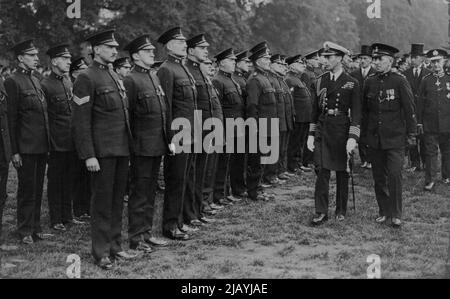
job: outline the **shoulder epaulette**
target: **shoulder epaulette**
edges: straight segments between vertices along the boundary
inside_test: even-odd
[[[405,79],[406,79],[406,76],[403,74],[399,72],[393,71],[391,71],[391,74],[397,75]]]
[[[326,72],[325,72],[321,74],[316,76],[316,79],[318,79],[325,75],[326,74],[331,73],[328,71]]]
[[[428,77],[434,73],[429,73],[425,75],[422,79],[424,79]]]

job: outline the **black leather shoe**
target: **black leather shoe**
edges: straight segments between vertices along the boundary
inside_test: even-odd
[[[164,231],[163,230],[163,235],[173,240],[179,240],[184,241],[189,239],[189,235],[181,231],[178,228],[170,230]]]
[[[313,226],[318,226],[322,225],[326,222],[328,221],[328,216],[325,214],[318,214],[312,219],[311,224]]]
[[[214,223],[216,222],[216,220],[205,217],[203,217],[199,219],[201,222],[205,224]]]
[[[381,224],[386,222],[387,221],[387,217],[383,216],[378,217],[375,221],[377,222],[375,223]]]
[[[392,218],[392,227],[395,228],[401,228],[402,224],[401,220],[397,218]]]
[[[111,270],[113,267],[113,265],[109,257],[104,257],[96,263],[101,269],[106,270]]]
[[[112,255],[112,258],[120,260],[132,260],[138,257],[139,254],[135,253],[130,253],[123,251],[116,253]]]
[[[162,239],[154,237],[149,237],[151,238],[144,239],[145,242],[150,245],[158,247],[165,247],[169,245],[170,244],[166,241]]]
[[[199,231],[199,228],[190,226],[185,224],[180,228],[178,229],[183,233],[187,234],[188,233],[194,233]]]
[[[195,220],[191,220],[189,224],[190,226],[197,227],[201,227],[205,224],[203,222],[197,219],[193,219]]]
[[[431,192],[434,188],[435,184],[436,183],[432,182],[430,183],[425,185],[424,190],[427,191]]]
[[[130,249],[132,250],[139,251],[145,254],[149,254],[149,253],[153,252],[152,247],[151,249],[150,245],[145,242],[139,242],[137,243],[130,243]]]

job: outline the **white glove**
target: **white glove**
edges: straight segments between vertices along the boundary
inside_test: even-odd
[[[309,151],[314,152],[315,147],[314,144],[315,139],[314,136],[310,136],[312,135],[308,136],[307,142],[307,146],[308,150],[311,150]]]
[[[169,153],[170,151],[169,155],[175,155],[176,151],[175,144],[171,143],[170,145],[169,143]]]
[[[348,154],[350,154],[356,149],[357,143],[355,139],[353,138],[349,138],[347,142],[346,149]]]

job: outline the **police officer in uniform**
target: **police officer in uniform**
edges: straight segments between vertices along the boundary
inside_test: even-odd
[[[282,180],[286,180],[295,174],[287,173],[287,152],[290,136],[294,128],[295,118],[295,111],[293,102],[293,98],[289,87],[286,82],[285,78],[287,74],[287,69],[286,56],[280,54],[280,63],[275,64],[273,69],[274,69],[276,77],[279,82],[281,87],[284,103],[284,108],[286,124],[286,131],[280,133],[280,157],[278,165],[278,178]]]
[[[189,239],[187,232],[187,226],[183,225],[183,206],[187,196],[188,188],[193,194],[193,157],[192,150],[196,141],[193,134],[194,126],[194,114],[197,106],[196,102],[197,92],[195,86],[195,80],[186,67],[183,62],[187,55],[187,48],[186,39],[182,33],[180,27],[175,27],[162,34],[157,41],[164,45],[168,56],[167,60],[161,65],[157,73],[163,90],[167,98],[168,120],[168,140],[172,140],[172,138],[179,132],[171,129],[172,120],[179,118],[183,118],[188,119],[191,126],[191,140],[181,140],[178,146],[182,146],[191,148],[191,152],[183,152],[179,147],[174,156],[166,156],[164,162],[165,188],[163,221],[163,234],[172,239],[185,240]]]
[[[450,75],[444,72],[444,63],[447,52],[441,49],[434,49],[427,52],[427,57],[429,58],[434,69],[432,74],[426,75],[423,79],[420,88],[417,110],[418,129],[418,133],[424,136],[423,140],[425,144],[426,157],[425,170],[425,191],[432,191],[435,185],[436,179],[438,160],[438,148],[441,152],[442,172],[442,178],[445,184],[450,184],[450,179],[444,176],[450,172],[450,107]]]
[[[72,131],[72,83],[68,77],[71,61],[71,56],[67,43],[50,48],[47,53],[51,61],[51,74],[41,82],[42,86],[48,105],[47,109],[48,113],[50,136],[50,151],[48,163],[48,197],[50,217],[50,224],[53,229],[59,231],[66,231],[65,224],[80,223],[72,218],[72,205],[73,199],[78,191],[75,187],[76,178],[75,176],[79,163],[75,148],[73,141]]]
[[[38,61],[38,51],[34,45],[33,40],[28,40],[17,44],[12,48],[19,63],[17,71],[4,82],[8,101],[8,117],[11,141],[12,157],[13,164],[18,172],[17,213],[18,233],[24,244],[31,244],[35,241],[47,237],[42,232],[40,222],[41,204],[46,163],[49,149],[49,132],[47,110],[47,103],[39,81],[32,73],[36,68]]]
[[[201,121],[202,127],[205,120],[212,118],[222,119],[222,111],[219,99],[211,81],[208,77],[201,69],[201,64],[208,59],[208,48],[210,45],[205,38],[204,34],[199,34],[187,40],[187,48],[188,54],[186,64],[188,70],[195,80],[195,86],[197,94],[196,101],[197,110],[203,115],[197,120]],[[200,227],[204,224],[212,221],[203,215],[202,208],[204,198],[209,196],[212,190],[205,191],[205,173],[215,173],[214,169],[216,165],[211,155],[207,153],[203,147],[203,139],[211,131],[207,130],[202,130],[202,140],[197,145],[194,156],[194,169],[195,173],[194,182],[194,193],[185,199],[183,209],[185,223],[192,226]]]
[[[301,55],[296,55],[285,59],[289,66],[289,70],[286,78],[286,82],[291,92],[293,98],[295,113],[295,121],[294,128],[290,136],[287,153],[287,170],[291,173],[295,173],[303,167],[304,156],[305,156],[307,150],[306,145],[311,119],[312,107],[312,97],[311,92],[304,81],[301,79],[306,67],[305,63]]]
[[[432,72],[423,66],[424,58],[424,44],[411,44],[411,66],[404,74],[411,87],[414,97],[416,107],[418,106],[419,92],[420,85],[424,77]],[[421,161],[424,166],[426,159],[426,154],[425,143],[421,134],[418,137],[416,146],[409,148],[409,154],[411,161],[411,168],[408,170],[412,172],[418,170],[422,170],[421,165]]]
[[[117,55],[118,44],[114,36],[114,30],[107,30],[95,34],[87,39],[92,45],[94,53],[94,61],[84,72],[80,74],[74,84],[74,101],[73,122],[75,143],[80,159],[84,160],[86,167],[92,176],[92,202],[91,207],[92,253],[96,263],[102,268],[108,270],[112,268],[111,259],[130,259],[135,258],[136,254],[130,254],[122,250],[122,238],[121,234],[122,224],[123,198],[125,194],[129,161],[131,138],[131,134],[129,122],[128,101],[123,83],[108,65],[114,61]]]
[[[366,80],[363,93],[363,117],[367,119],[367,129],[366,133],[370,156],[372,163],[372,170],[375,183],[375,191],[379,209],[379,216],[376,220],[377,223],[385,223],[392,218],[392,225],[397,228],[401,226],[402,208],[402,168],[405,151],[405,139],[410,145],[415,143],[414,136],[416,132],[416,123],[414,97],[410,86],[404,76],[391,70],[395,55],[399,50],[389,45],[377,43],[372,45],[374,62],[377,71],[376,75],[369,76]]]
[[[118,74],[120,79],[123,80],[130,74],[132,67],[129,57],[123,57],[116,59],[113,63],[113,67],[115,72]]]
[[[2,221],[3,211],[7,197],[7,191],[6,189],[8,177],[9,164],[11,159],[11,147],[7,115],[7,97],[3,81],[0,77],[0,128],[1,132],[0,137],[0,250],[4,250],[8,248],[6,245],[2,245],[3,241],[2,236]]]
[[[218,92],[220,101],[222,105],[223,115],[224,120],[228,119],[233,120],[240,119],[244,120],[245,114],[245,104],[242,95],[242,91],[238,82],[233,79],[233,73],[235,72],[236,58],[233,48],[229,48],[221,52],[215,56],[219,69],[218,73],[213,80],[213,84]],[[238,194],[239,190],[235,190],[236,185],[233,184],[237,182],[239,186],[243,186],[243,182],[238,182],[241,177],[243,180],[242,166],[242,154],[245,154],[245,133],[242,127],[237,126],[234,130],[234,137],[233,141],[234,147],[225,145],[224,152],[219,154],[219,158],[215,182],[214,199],[222,198],[227,196],[227,179],[229,175],[232,194]],[[238,202],[243,199],[239,197],[231,196],[227,198],[233,202]],[[228,135],[226,126],[224,126],[226,137]]]
[[[252,200],[270,200],[272,197],[262,191],[261,182],[265,164],[262,164],[261,155],[259,144],[250,144],[261,138],[265,138],[269,140],[272,137],[278,137],[279,132],[272,132],[271,127],[272,119],[277,119],[277,101],[275,91],[269,79],[270,65],[270,51],[265,41],[252,48],[250,59],[253,63],[254,67],[254,71],[250,76],[247,83],[247,92],[246,115],[247,120],[254,118],[257,122],[261,119],[267,119],[267,127],[264,131],[258,124],[256,129],[249,127],[249,149],[247,165],[247,181],[248,197]],[[258,136],[256,140],[255,136]]]
[[[74,183],[75,185],[74,189],[77,191],[73,199],[73,212],[74,220],[81,222],[90,221],[90,205],[91,189],[90,176],[89,172],[86,167],[85,161],[78,159],[78,166],[75,175]],[[84,57],[76,57],[72,59],[69,72],[72,83],[77,79],[78,75],[88,68]]]
[[[154,47],[150,41],[149,35],[142,35],[129,43],[124,49],[129,52],[135,66],[133,70],[124,82],[130,106],[130,122],[133,139],[133,154],[131,160],[131,168],[134,187],[128,202],[129,224],[128,234],[130,241],[130,248],[148,253],[152,251],[150,245],[161,246],[166,246],[167,242],[158,239],[152,236],[152,228],[157,182],[162,156],[168,153],[169,145],[166,132],[167,126],[167,116],[166,99],[158,78],[151,68],[154,62]]]
[[[336,207],[335,216],[337,221],[345,220],[347,209],[349,175],[347,171],[348,159],[356,147],[360,135],[361,107],[360,90],[358,81],[343,71],[342,60],[348,50],[336,44],[325,41],[323,54],[326,59],[326,67],[328,71],[319,78],[316,84],[316,92],[313,105],[312,120],[308,142],[308,147],[314,154],[317,172],[317,177],[315,189],[315,203],[316,215],[312,221],[312,225],[316,226],[328,221],[329,193],[329,185],[330,173],[333,169],[336,173]]]
[[[361,45],[361,52],[357,55],[360,60],[360,68],[350,74],[353,77],[358,80],[361,91],[361,98],[364,83],[367,77],[375,73],[375,71],[372,66],[372,50],[370,46],[366,45]],[[368,147],[365,140],[365,136],[366,120],[362,118],[361,127],[361,136],[358,149],[362,166],[360,167],[364,168],[371,169],[371,163],[370,163],[367,151],[368,151]]]

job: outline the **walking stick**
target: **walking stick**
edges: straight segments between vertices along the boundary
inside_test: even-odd
[[[352,153],[350,154],[348,154],[347,165],[347,172],[350,176],[351,182],[352,192],[353,204],[353,208],[356,213],[356,200],[355,193],[354,176],[353,172],[354,164],[354,154]]]

